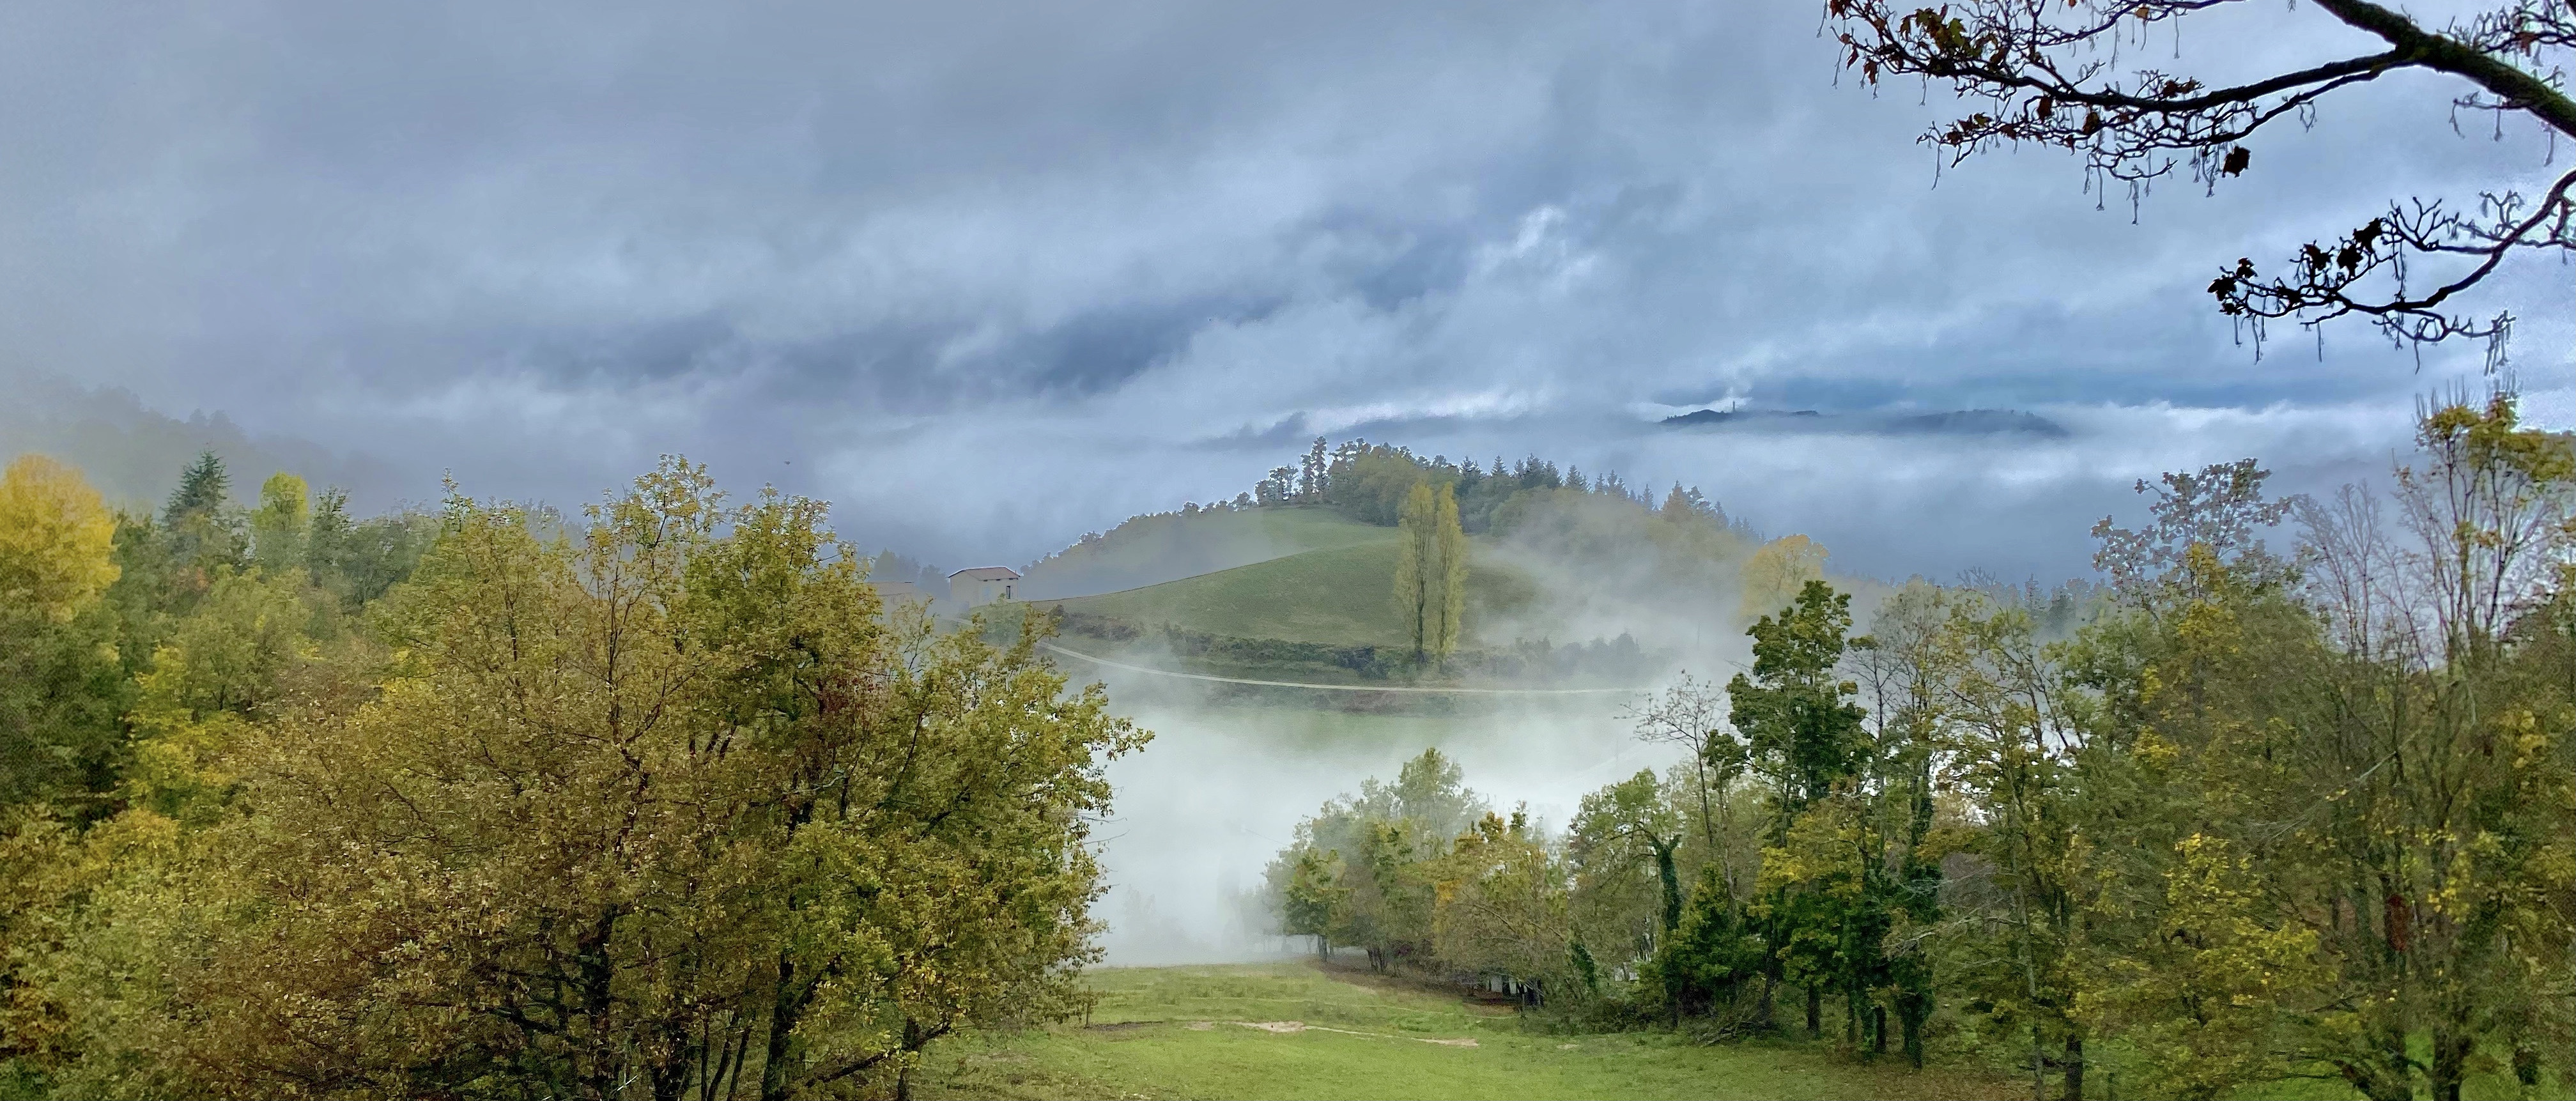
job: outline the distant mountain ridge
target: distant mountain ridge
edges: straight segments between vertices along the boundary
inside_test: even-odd
[[[2071,434],[2067,428],[2045,417],[2023,411],[2004,409],[1975,409],[1915,414],[1891,413],[1827,414],[1814,410],[1789,410],[1703,409],[1662,419],[1665,427],[1808,433],[1851,433],[1893,435],[1965,435],[1986,436],[2019,434],[2042,438],[2063,438]]]
[[[117,388],[90,388],[52,375],[0,379],[11,400],[0,404],[0,463],[25,452],[42,453],[80,467],[92,484],[113,504],[152,511],[173,486],[180,471],[202,451],[214,451],[233,473],[235,497],[252,494],[270,473],[289,471],[306,478],[316,492],[328,485],[349,491],[360,509],[369,513],[396,503],[400,489],[412,480],[388,464],[364,454],[343,454],[299,438],[273,435],[254,437],[220,412],[178,419],[150,409],[132,392]]]

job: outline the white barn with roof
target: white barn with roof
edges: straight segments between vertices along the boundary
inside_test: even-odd
[[[984,605],[995,601],[1016,599],[1016,586],[1022,576],[1008,567],[990,566],[959,570],[949,576],[951,599],[970,607]]]

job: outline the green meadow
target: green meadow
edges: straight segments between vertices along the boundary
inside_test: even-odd
[[[1101,999],[1088,1021],[1021,1033],[970,1037],[934,1046],[919,1073],[915,1095],[927,1098],[1997,1098],[2027,1095],[2028,1082],[1934,1067],[1917,1073],[1894,1060],[1865,1061],[1818,1043],[1764,1040],[1703,1047],[1663,1033],[1557,1035],[1532,1027],[1507,1006],[1489,1004],[1454,990],[1297,961],[1257,965],[1103,969],[1090,976]]]

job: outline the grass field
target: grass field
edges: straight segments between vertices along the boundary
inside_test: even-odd
[[[1396,530],[1367,525],[1322,508],[1278,508],[1158,515],[1130,520],[1095,543],[1076,546],[1030,568],[1023,590],[1036,598],[1080,596],[1146,586],[1316,550],[1393,541]]]
[[[1396,548],[1391,539],[1303,553],[1136,589],[1060,601],[1064,607],[1150,625],[1166,623],[1215,634],[1343,645],[1405,646],[1411,642],[1392,600]],[[1467,626],[1471,644],[1507,644],[1513,640],[1476,638],[1477,623],[1526,604],[1536,595],[1530,582],[1515,571],[1478,563],[1469,570]]]
[[[1914,1073],[1892,1059],[1868,1064],[1819,1044],[1761,1041],[1702,1048],[1659,1034],[1553,1035],[1526,1028],[1509,1009],[1470,1001],[1451,991],[1294,962],[1264,965],[1103,970],[1092,977],[1102,999],[1090,1022],[1012,1036],[965,1038],[932,1048],[917,1080],[919,1097],[1067,1098],[1974,1098],[2027,1096],[2024,1083],[1936,1068]]]

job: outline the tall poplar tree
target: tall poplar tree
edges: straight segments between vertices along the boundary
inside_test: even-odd
[[[1444,658],[1456,649],[1463,635],[1464,592],[1467,573],[1468,547],[1452,485],[1442,484],[1436,489],[1433,540],[1437,571],[1430,574],[1438,586],[1438,609],[1437,630],[1429,640],[1433,657]]]
[[[1398,514],[1399,530],[1395,596],[1400,615],[1404,618],[1417,661],[1442,659],[1455,650],[1460,638],[1468,551],[1453,490],[1445,483],[1436,490],[1427,482],[1417,481],[1407,493]]]
[[[1408,492],[1399,511],[1397,555],[1394,594],[1398,611],[1404,622],[1417,662],[1427,656],[1435,629],[1433,573],[1425,568],[1436,555],[1436,507],[1428,484],[1417,481]]]

